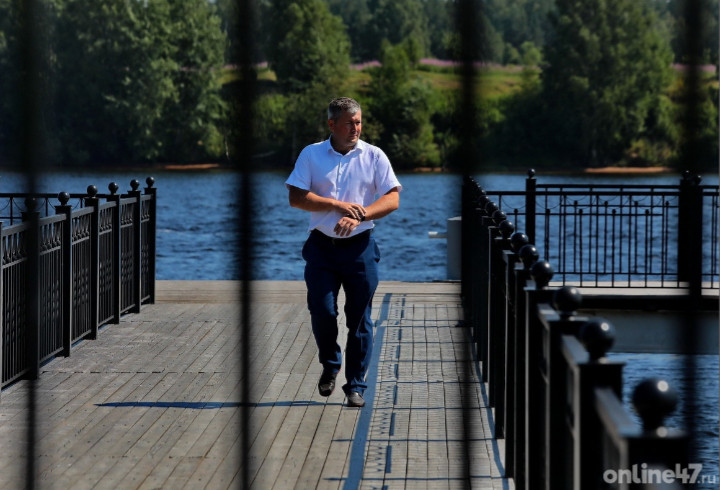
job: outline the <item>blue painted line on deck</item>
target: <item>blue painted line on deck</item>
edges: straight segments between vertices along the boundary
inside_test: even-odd
[[[395,430],[396,413],[392,413],[391,416],[391,420],[390,424],[389,433],[390,436],[394,436]]]
[[[359,488],[364,469],[366,447],[369,434],[377,385],[380,357],[386,329],[385,323],[389,316],[391,292],[384,295],[380,316],[377,321],[372,354],[370,366],[366,378],[368,385],[364,396],[366,403],[361,411],[351,449],[348,476],[344,483],[343,488],[349,490]]]
[[[388,444],[386,452],[386,456],[385,473],[387,474],[392,472],[392,446]]]

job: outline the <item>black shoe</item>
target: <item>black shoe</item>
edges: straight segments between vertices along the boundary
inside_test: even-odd
[[[335,382],[337,373],[331,371],[325,368],[319,380],[318,385],[319,392],[321,396],[327,397],[331,395],[335,387]]]
[[[360,393],[352,391],[352,392],[347,393],[347,406],[352,407],[362,407],[365,405],[365,401]]]

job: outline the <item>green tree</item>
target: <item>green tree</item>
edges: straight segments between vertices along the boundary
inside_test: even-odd
[[[441,59],[450,59],[450,46],[451,34],[454,30],[454,3],[443,0],[424,0],[422,4],[428,27],[429,53],[433,57]]]
[[[226,38],[220,27],[220,20],[213,8],[206,0],[184,0],[170,2],[170,28],[172,45],[175,50],[174,61],[179,68],[172,73],[172,84],[177,95],[171,99],[166,99],[162,117],[163,124],[161,137],[165,144],[164,158],[175,161],[195,161],[208,155],[215,157],[223,153],[223,136],[220,129],[226,115],[225,105],[220,94],[219,69],[223,66]]]
[[[348,95],[346,91],[349,69],[349,43],[343,22],[340,18],[332,14],[324,0],[279,0],[269,5],[263,16],[268,35],[267,44],[269,65],[276,72],[278,85],[286,101],[284,118],[287,130],[282,141],[270,142],[283,158],[293,160],[304,146],[327,137],[327,105],[332,98]],[[266,107],[277,107],[278,98],[274,97],[272,101],[264,101]]]
[[[266,23],[266,29],[269,34],[267,55],[271,68],[275,71],[279,85],[286,92],[299,93],[319,84],[328,87],[337,86],[345,79],[349,69],[349,43],[345,29],[341,19],[331,13],[326,3],[321,0],[278,0],[269,7],[264,16]]]
[[[553,141],[559,152],[573,159],[592,164],[606,164],[617,160],[630,143],[646,131],[651,109],[657,105],[669,81],[671,54],[667,41],[661,38],[653,28],[654,16],[635,0],[557,0],[557,15],[552,18],[556,36],[546,47],[545,54],[548,66],[543,73],[544,98],[553,117]]]
[[[383,42],[386,41],[393,45],[397,45],[411,39],[420,58],[428,52],[430,44],[428,24],[427,18],[422,8],[418,8],[417,0],[378,0],[369,34],[370,41],[374,44],[373,51],[378,59],[382,56]]]
[[[437,166],[440,162],[440,152],[435,141],[431,119],[433,112],[433,91],[425,82],[410,76],[412,66],[407,46],[401,45],[393,46],[386,42],[381,53],[381,66],[373,70],[370,91],[372,95],[369,113],[373,115],[368,124],[374,125],[379,132],[378,143],[386,152],[394,165],[400,168],[408,168],[418,166]]]
[[[24,119],[31,111],[22,105],[29,102],[25,97],[27,92],[23,84],[28,81],[27,67],[33,66],[35,82],[34,102],[37,106],[36,121],[37,126],[31,143],[36,154],[40,155],[39,159],[45,161],[54,156],[53,139],[53,106],[52,102],[53,64],[54,56],[49,44],[55,31],[53,21],[57,6],[55,0],[50,0],[35,6],[35,31],[33,36],[37,51],[33,63],[28,63],[27,50],[30,44],[24,42],[26,22],[25,12],[29,4],[15,0],[0,0],[0,158],[9,162],[18,163],[22,148]]]
[[[518,62],[519,58],[513,58],[520,50],[523,43],[530,42],[538,46],[544,45],[550,31],[550,22],[549,15],[554,9],[555,0],[486,0],[484,12],[492,29],[502,39],[501,43],[506,47],[502,50],[495,49],[492,53],[492,61],[501,62]]]
[[[19,94],[17,75],[19,71],[17,49],[18,22],[16,9],[12,8],[12,0],[0,0],[0,158],[11,158],[11,143],[17,139],[17,118],[9,115],[19,114],[20,109],[17,105],[19,97],[13,96],[13,94]]]
[[[341,0],[327,0],[331,12],[341,18],[347,29],[347,33],[350,41],[351,49],[350,53],[353,61],[358,62],[375,59],[377,54],[374,50],[376,45],[367,34],[372,27],[374,17],[369,0],[355,0],[351,1]]]
[[[183,161],[219,156],[223,146],[217,129],[224,112],[215,78],[223,60],[225,40],[212,6],[202,0],[136,2],[124,0],[64,0],[63,8],[59,11],[57,45],[57,130],[65,160],[72,163],[174,160]]]

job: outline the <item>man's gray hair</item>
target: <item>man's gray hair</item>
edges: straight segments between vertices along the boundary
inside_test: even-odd
[[[328,107],[328,120],[336,120],[345,112],[349,113],[351,116],[362,110],[361,109],[360,104],[354,99],[347,97],[341,97],[343,98],[338,98],[331,101]]]

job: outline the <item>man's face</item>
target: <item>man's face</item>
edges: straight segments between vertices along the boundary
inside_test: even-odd
[[[339,150],[348,150],[355,146],[359,139],[362,127],[362,112],[360,110],[354,114],[343,112],[341,116],[336,120],[328,120],[329,127],[332,134],[333,145]]]

